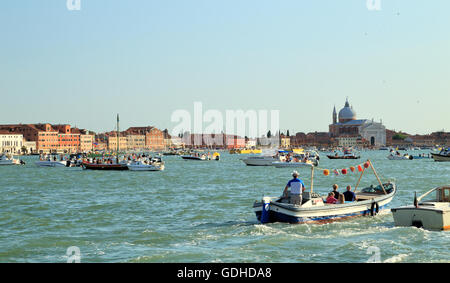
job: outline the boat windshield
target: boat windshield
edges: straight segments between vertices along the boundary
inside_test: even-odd
[[[363,188],[361,191],[361,192],[366,193],[371,193],[384,194],[383,189],[381,186],[382,185],[375,186],[371,185],[370,187]],[[387,194],[391,193],[394,188],[392,183],[386,183],[388,184],[383,184],[383,185],[385,189]]]

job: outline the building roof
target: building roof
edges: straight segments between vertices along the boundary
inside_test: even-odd
[[[353,109],[349,104],[348,99],[347,98],[344,108],[342,108],[339,112],[339,116],[338,114],[339,120],[352,120],[356,119],[356,113]]]
[[[341,123],[340,122],[335,124],[336,125],[348,126],[352,126],[361,125],[367,122],[369,120],[365,119],[360,119],[358,120],[352,120],[347,122]]]

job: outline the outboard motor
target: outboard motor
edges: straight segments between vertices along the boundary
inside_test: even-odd
[[[23,165],[27,164],[22,160],[20,160],[20,164]]]
[[[263,197],[262,202],[262,210],[260,222],[263,224],[268,223],[269,221],[270,204],[270,200],[271,201],[269,197]]]

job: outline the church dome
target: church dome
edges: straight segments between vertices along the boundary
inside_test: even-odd
[[[347,100],[344,107],[339,112],[339,120],[340,122],[344,122],[357,119],[356,118],[356,113],[350,105],[349,106],[348,100]]]

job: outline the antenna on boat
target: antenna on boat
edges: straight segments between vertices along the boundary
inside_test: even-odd
[[[119,114],[117,114],[117,144],[116,159],[117,165],[119,162],[119,140],[120,142],[119,133],[120,133],[119,126]]]

